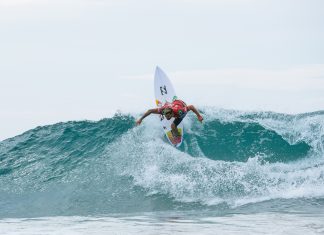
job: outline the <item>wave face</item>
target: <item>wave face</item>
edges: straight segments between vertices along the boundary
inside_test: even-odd
[[[278,204],[283,200],[304,200],[311,199],[324,201],[324,111],[294,115],[290,115],[267,112],[246,112],[207,108],[203,109],[205,122],[202,126],[191,113],[184,121],[185,129],[184,142],[180,149],[173,148],[165,138],[156,117],[148,117],[140,127],[134,127],[135,118],[130,115],[117,114],[113,117],[96,122],[85,121],[61,123],[36,128],[10,139],[0,142],[0,217],[54,216],[59,215],[94,215],[114,213],[127,213],[178,210],[216,209],[226,211],[257,203],[269,204],[273,200]]]

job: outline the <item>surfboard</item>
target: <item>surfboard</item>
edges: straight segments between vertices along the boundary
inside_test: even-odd
[[[163,70],[157,66],[155,71],[154,82],[155,101],[158,108],[163,106],[166,102],[171,103],[175,100],[177,99],[177,97],[173,86],[170,80]],[[167,120],[163,115],[159,115],[159,119],[162,127],[165,133],[167,138],[171,144],[177,147],[178,147],[182,144],[183,140],[184,131],[182,122],[177,126],[180,134],[180,136],[174,138],[171,131],[171,124],[173,123],[174,119],[173,117],[169,120]]]

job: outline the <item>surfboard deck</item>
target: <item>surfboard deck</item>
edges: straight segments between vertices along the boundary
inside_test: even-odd
[[[181,134],[178,136],[174,137],[171,130],[166,133],[168,138],[173,145],[176,145],[181,144],[182,138],[182,129],[180,128],[178,128],[178,132]]]
[[[166,74],[164,73],[162,69],[157,66],[155,71],[154,82],[155,101],[158,108],[163,106],[166,103],[172,103],[175,99],[176,101],[177,97],[173,86],[170,80]],[[163,129],[167,138],[170,143],[171,144],[177,147],[178,147],[182,144],[184,131],[182,122],[176,127],[178,127],[178,131],[180,135],[181,136],[173,137],[171,130],[171,124],[173,123],[174,119],[173,117],[169,120],[168,120],[161,115],[160,114],[159,118]]]

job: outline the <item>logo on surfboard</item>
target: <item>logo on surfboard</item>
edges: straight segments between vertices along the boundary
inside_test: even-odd
[[[164,87],[160,86],[161,95],[167,94],[167,92],[168,94],[167,89],[165,85],[163,86]]]

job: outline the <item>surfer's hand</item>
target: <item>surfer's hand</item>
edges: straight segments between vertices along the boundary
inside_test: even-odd
[[[197,117],[200,122],[202,123],[202,122],[204,118],[200,115]]]
[[[139,118],[136,122],[136,124],[137,126],[141,124],[142,120],[140,119]]]

